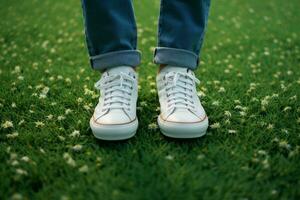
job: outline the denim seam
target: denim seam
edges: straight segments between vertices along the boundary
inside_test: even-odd
[[[94,54],[95,51],[91,42],[88,37],[87,27],[86,23],[87,24],[85,20],[84,21],[84,28],[86,35],[85,33],[86,44],[88,48],[89,53],[90,55]],[[86,9],[85,5],[84,0],[81,1],[82,7],[84,18],[86,18]]]
[[[164,11],[163,13],[164,5],[164,0],[161,0],[160,11],[159,22],[158,27],[159,25],[158,30],[158,46],[159,46],[161,45],[160,40],[162,33],[163,22],[164,16],[163,17]]]
[[[157,64],[170,64],[179,63],[176,65],[182,65],[189,68],[194,69],[197,67],[199,59],[198,55],[191,51],[183,49],[172,48],[166,47],[156,47],[155,52],[154,62]],[[165,59],[164,61],[160,61],[157,59],[164,55],[165,58],[166,54],[170,54],[171,53],[176,54],[182,54],[182,56],[189,57],[186,59],[190,60],[188,62],[180,61],[176,60],[179,58],[174,58],[170,57],[166,58]],[[156,56],[159,52],[160,56]],[[166,63],[160,63],[162,62],[168,62]],[[169,56],[171,55],[167,55]]]
[[[193,55],[194,56],[197,58],[199,56],[197,54],[192,51],[191,51],[184,49],[175,48],[165,47],[156,47],[157,50],[161,50],[159,49],[164,50],[168,50],[182,52]]]
[[[133,28],[135,31],[135,36],[131,39],[133,40],[132,43],[135,50],[137,47],[137,41],[138,35],[136,34],[138,34],[136,22],[136,18],[133,5],[132,6],[132,2],[131,1],[131,5],[133,12],[132,10],[134,20],[133,27]]]
[[[139,65],[141,61],[141,52],[137,50],[122,50],[120,51],[116,51],[98,55],[94,56],[90,56],[90,62],[93,69],[100,70],[104,70],[104,69],[113,67],[121,65],[126,65],[130,66],[135,67]],[[127,59],[130,58],[130,60]],[[122,59],[119,58],[121,57]]]
[[[204,28],[199,40],[198,47],[196,50],[196,51],[199,55],[203,44],[204,36],[206,32],[208,20],[209,10],[210,4],[210,0],[206,1],[207,3],[204,4],[206,12],[207,13],[204,13],[205,20],[203,21],[205,21]]]
[[[116,55],[118,55],[128,53],[138,53],[139,57],[140,58],[141,58],[140,51],[136,50],[122,50],[120,51],[116,51],[103,54],[92,56],[90,56],[90,59],[94,60],[109,56]]]

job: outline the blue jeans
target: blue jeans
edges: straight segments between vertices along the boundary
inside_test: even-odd
[[[87,44],[89,52],[91,64],[94,69],[100,70],[123,65],[135,67],[139,65],[141,61],[141,53],[136,49],[137,45],[137,29],[131,0],[82,0],[82,4],[85,21],[85,28]],[[210,4],[210,0],[161,0],[161,10],[159,20],[158,46],[155,50],[154,55],[154,62],[157,64],[166,64],[190,68],[194,70],[197,66],[199,61],[199,55],[202,44],[208,17]]]

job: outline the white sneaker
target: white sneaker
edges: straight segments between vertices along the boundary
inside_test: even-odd
[[[120,66],[109,69],[105,72],[103,74],[101,78],[95,85],[96,88],[100,90],[101,94],[93,115],[90,121],[90,126],[95,137],[99,139],[108,140],[120,140],[127,139],[134,136],[136,132],[138,125],[138,120],[136,116],[137,91],[137,75],[132,67],[124,66]]]
[[[169,137],[176,138],[193,138],[200,137],[206,134],[206,131],[208,127],[208,119],[204,110],[197,95],[196,87],[196,83],[199,83],[199,80],[195,76],[193,72],[187,68],[171,66],[165,66],[159,73],[157,77],[157,85],[161,112],[158,118],[158,122],[161,132],[165,135]]]

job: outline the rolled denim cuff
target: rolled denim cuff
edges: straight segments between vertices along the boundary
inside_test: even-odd
[[[98,55],[90,57],[90,62],[93,69],[102,71],[108,68],[110,68],[118,66],[130,66],[135,67],[139,65],[141,61],[141,54],[139,51],[135,50],[123,50],[121,51],[117,51]]]
[[[162,64],[173,65],[181,67],[186,67],[193,70],[197,68],[199,61],[199,57],[194,52],[182,49],[171,48],[165,47],[158,47],[155,49],[154,58],[154,63],[158,64]]]

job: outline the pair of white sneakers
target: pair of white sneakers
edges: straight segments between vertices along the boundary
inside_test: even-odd
[[[197,95],[196,84],[200,82],[195,76],[193,72],[187,68],[168,65],[161,70],[157,76],[157,86],[161,112],[158,118],[158,124],[162,133],[166,136],[174,138],[196,138],[205,135],[208,125],[208,119]],[[130,138],[134,136],[138,127],[138,120],[136,114],[136,108],[138,93],[137,75],[135,71],[132,67],[124,66],[120,66],[109,69],[103,73],[101,78],[94,86],[100,90],[100,98],[90,122],[90,126],[95,137],[104,140],[122,140]]]

